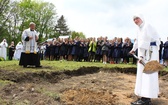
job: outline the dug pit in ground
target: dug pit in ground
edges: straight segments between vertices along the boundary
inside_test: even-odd
[[[16,77],[13,77],[14,83],[8,85],[1,88],[0,95],[1,99],[0,100],[0,104],[5,105],[7,104],[14,105],[18,104],[23,105],[87,105],[130,105],[130,102],[134,101],[137,97],[134,95],[134,91],[135,79],[136,78],[135,73],[136,68],[129,70],[120,69],[118,68],[109,70],[111,69],[89,68],[82,68],[76,71],[68,71],[51,73],[45,72],[37,73],[39,74],[28,73],[28,81],[25,76],[22,81]],[[168,101],[168,97],[167,93],[168,89],[168,82],[167,77],[168,75],[164,74],[165,75],[160,77],[160,91],[161,91],[159,99],[152,99],[153,105],[167,105]],[[17,77],[21,78],[21,76]],[[126,73],[120,73],[125,72]],[[8,74],[10,73],[5,73]]]

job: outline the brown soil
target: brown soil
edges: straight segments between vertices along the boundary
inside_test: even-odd
[[[122,69],[118,68],[112,69],[105,69],[94,67],[83,67],[78,70],[58,72],[44,72],[44,71],[36,73],[26,72],[27,73],[22,73],[0,70],[0,79],[13,81],[15,83],[7,85],[0,89],[0,105],[130,105],[130,101],[131,102],[137,99],[134,93],[135,78],[136,68],[132,68]],[[167,93],[168,89],[168,73],[163,71],[160,74],[160,94],[158,99],[152,99],[153,105],[167,105],[168,101],[168,97]]]
[[[163,70],[164,69],[163,65],[161,65],[157,60],[153,60],[145,64],[144,71],[145,72],[150,72],[148,73],[158,71],[160,70]]]

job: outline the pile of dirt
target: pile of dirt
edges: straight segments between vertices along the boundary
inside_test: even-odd
[[[144,72],[148,72],[146,73],[150,72],[148,73],[153,72],[163,70],[164,67],[156,60],[153,60],[145,64],[144,71]]]
[[[111,92],[95,91],[87,89],[79,89],[75,90],[68,90],[63,92],[61,98],[61,100],[64,104],[69,105],[78,105],[76,104],[85,105],[115,105],[115,102],[119,99],[117,99],[115,94],[111,94],[113,93]]]

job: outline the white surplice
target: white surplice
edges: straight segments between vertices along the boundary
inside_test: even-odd
[[[35,39],[35,37],[38,33],[34,30],[35,31],[31,31],[29,27],[28,29],[24,30],[22,34],[23,49],[23,52],[28,53],[37,53],[37,43]],[[30,41],[25,41],[26,37],[29,37],[27,36],[31,36],[34,38],[30,39],[28,40]]]

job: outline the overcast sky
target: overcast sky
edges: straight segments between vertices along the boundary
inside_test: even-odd
[[[165,41],[168,36],[168,6],[168,0],[44,0],[52,3],[55,4],[57,11],[58,16],[64,15],[67,22],[67,24],[72,31],[83,32],[86,36],[87,37],[91,37],[108,36],[108,38],[118,37],[122,37],[124,38],[128,36],[129,37],[133,39],[135,38],[136,34],[137,26],[134,24],[132,16],[137,13],[142,13],[144,16],[146,21],[153,25],[157,30],[160,35],[162,40]]]

